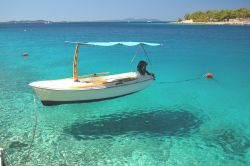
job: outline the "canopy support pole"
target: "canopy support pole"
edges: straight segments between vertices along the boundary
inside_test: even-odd
[[[135,52],[130,62],[130,67],[132,73],[132,64],[139,51],[139,47],[137,47]]]
[[[74,57],[73,66],[73,78],[75,82],[76,82],[80,81],[78,79],[78,68],[77,70],[78,66],[78,62],[77,64],[78,58],[78,50],[80,45],[78,42],[75,49]]]
[[[140,46],[142,49],[145,55],[146,56],[149,63],[152,69],[153,69],[152,64],[149,57],[147,52],[146,51],[142,43],[141,42]],[[137,48],[134,55],[131,60],[130,64],[131,72],[132,70],[132,64],[139,51],[138,52],[139,48],[138,50],[139,47],[137,47]]]
[[[143,51],[147,58],[152,69],[152,64],[148,55],[148,54],[145,49],[143,45],[144,44],[140,44],[140,46],[141,46]]]

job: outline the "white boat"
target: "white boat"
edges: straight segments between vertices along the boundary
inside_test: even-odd
[[[112,46],[116,45],[131,46],[141,46],[145,52],[144,45],[153,46],[157,46],[161,45],[156,43],[134,42],[92,42],[84,43],[76,42],[76,47],[74,56],[73,69],[73,78],[69,78],[56,80],[52,80],[33,82],[29,84],[33,89],[40,99],[44,106],[48,106],[62,104],[76,103],[83,102],[92,102],[104,100],[111,99],[131,94],[139,91],[149,86],[151,82],[155,79],[154,74],[150,73],[146,70],[147,63],[144,61],[140,61],[137,67],[137,72],[130,72],[119,74],[112,75],[102,76],[104,74],[108,74],[108,72],[104,72],[82,76],[78,76],[77,64],[78,54],[78,50],[80,46]],[[133,61],[136,55],[135,55],[131,62]],[[148,56],[147,57],[150,63]]]

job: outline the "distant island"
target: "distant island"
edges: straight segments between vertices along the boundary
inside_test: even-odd
[[[25,24],[34,23],[43,24],[47,24],[54,23],[52,21],[40,20],[26,20],[16,21],[12,20],[14,21],[0,22],[0,24]]]
[[[209,10],[204,12],[200,11],[195,12],[186,14],[184,17],[184,19],[179,18],[177,22],[174,23],[181,24],[214,24],[221,25],[225,24],[234,25],[234,24],[239,25],[250,25],[250,9],[246,8],[239,8],[241,9],[231,10]]]
[[[12,21],[0,22],[0,24],[45,24],[62,23],[73,23],[90,22],[164,22],[158,19],[138,18],[140,19],[136,18],[125,18],[127,19],[113,20],[105,20],[89,21],[55,21],[39,20],[28,20]]]

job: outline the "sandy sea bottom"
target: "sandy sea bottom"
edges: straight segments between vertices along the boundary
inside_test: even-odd
[[[27,161],[27,165],[176,165],[180,166],[193,165],[228,165],[250,165],[250,118],[250,79],[249,75],[250,51],[250,30],[248,26],[170,25],[162,24],[122,23],[79,23],[75,24],[52,24],[44,25],[36,24],[0,25],[0,147],[5,148],[7,164],[18,165],[23,164],[31,143],[35,121],[35,115],[37,115],[38,121],[34,143]],[[75,46],[63,43],[65,40],[76,41],[142,41],[163,43],[163,47],[153,48],[146,48],[150,56],[153,66],[149,70],[156,74],[156,81],[148,88],[136,94],[112,100],[86,104],[63,105],[50,107],[44,107],[36,96],[36,114],[34,110],[34,97],[31,89],[27,84],[33,81],[67,77],[71,77],[72,61]],[[116,73],[130,71],[130,61],[136,48],[118,47],[105,48],[81,48],[79,60],[79,71],[83,74],[105,71]],[[146,57],[140,52],[131,68],[135,69],[137,61]],[[212,72],[215,79],[206,79],[201,76],[207,72]],[[28,58],[20,55],[25,51],[29,53]]]

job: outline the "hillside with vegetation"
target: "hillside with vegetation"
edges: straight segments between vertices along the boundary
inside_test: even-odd
[[[194,22],[217,22],[228,21],[231,19],[245,20],[249,20],[250,18],[250,9],[246,8],[239,8],[241,9],[231,10],[209,10],[205,12],[199,11],[191,13],[186,14],[184,17],[185,20],[191,20]]]

